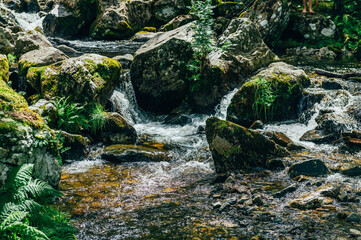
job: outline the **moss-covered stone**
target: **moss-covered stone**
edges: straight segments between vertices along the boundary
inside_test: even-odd
[[[299,69],[287,64],[279,62],[281,63],[277,63],[271,64],[268,69],[262,71],[242,86],[232,99],[227,111],[227,120],[248,127],[256,120],[261,120],[265,122],[293,119],[297,117],[298,104],[302,96],[302,91],[304,87],[309,85],[310,83],[309,79],[303,70]]]
[[[27,79],[34,88],[39,91],[42,97],[46,99],[53,99],[56,97],[69,97],[72,102],[87,103],[94,101],[103,101],[113,90],[120,76],[121,66],[117,61],[109,58],[94,54],[87,54],[80,57],[69,59],[60,63],[48,66],[35,68],[30,68],[27,75]]]
[[[0,81],[3,80],[3,81],[8,82],[9,78],[9,63],[7,57],[4,55],[0,54]]]
[[[11,88],[2,80],[0,78],[0,109],[3,109],[8,107],[17,109],[27,107],[28,105],[24,97],[19,94],[16,92]]]
[[[230,171],[244,170],[248,170],[255,167],[267,167],[267,160],[277,157],[287,156],[290,154],[287,150],[268,139],[258,132],[251,130],[228,121],[224,121],[214,117],[210,117],[206,123],[206,131],[207,141],[210,147],[216,170],[217,173],[222,173]]]

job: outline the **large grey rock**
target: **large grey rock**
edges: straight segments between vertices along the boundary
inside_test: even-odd
[[[190,23],[174,30],[157,35],[144,44],[135,54],[134,60],[131,66],[131,77],[138,103],[141,107],[147,110],[157,112],[168,112],[179,105],[185,97],[187,89],[187,82],[185,74],[185,65],[192,57],[191,43],[193,34],[190,28]]]
[[[218,118],[212,117],[207,120],[206,127],[206,131],[207,141],[210,147],[217,174],[218,173],[223,173],[228,171],[245,170],[256,167],[267,167],[267,160],[278,157],[288,156],[289,152],[272,141],[268,139],[258,132],[251,130],[228,121],[219,120]]]
[[[53,99],[56,97],[69,97],[70,101],[81,103],[87,103],[95,101],[104,102],[114,89],[119,80],[121,67],[118,61],[109,58],[95,54],[85,54],[80,57],[68,59],[60,63],[55,64],[43,67],[31,68],[27,75],[27,79],[34,88],[39,91],[42,97],[48,100]]]
[[[305,72],[301,69],[282,62],[279,62],[268,65],[270,66],[256,75],[249,81],[242,86],[232,99],[227,111],[227,120],[231,121],[244,126],[248,127],[256,120],[262,120],[263,122],[272,121],[277,121],[297,118],[298,110],[298,105],[301,99],[303,88],[310,85],[310,81]],[[255,93],[257,89],[262,89],[267,90],[274,99],[274,101],[269,102],[269,106],[257,104],[265,97]]]
[[[247,12],[245,16],[249,17],[258,27],[264,41],[269,44],[279,39],[289,23],[290,15],[289,3],[281,0],[256,0],[253,4],[251,8]]]
[[[288,27],[285,32],[289,37],[298,41],[305,40],[314,43],[324,40],[331,40],[335,39],[336,35],[336,24],[331,20],[322,15],[318,14],[304,14],[300,12],[297,12],[293,14],[292,13]]]
[[[32,67],[38,67],[50,65],[54,63],[55,63],[68,59],[68,58],[64,53],[57,49],[52,47],[47,47],[36,50],[35,50],[28,52],[20,57],[18,64],[19,68],[19,74],[22,75],[26,75],[29,68]]]

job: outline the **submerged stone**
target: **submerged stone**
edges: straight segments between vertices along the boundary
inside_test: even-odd
[[[293,178],[302,175],[309,176],[313,176],[313,177],[325,175],[329,174],[329,171],[324,162],[318,159],[311,159],[313,160],[308,160],[292,164],[290,167],[289,171],[289,175]]]

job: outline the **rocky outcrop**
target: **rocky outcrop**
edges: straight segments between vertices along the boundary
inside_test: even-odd
[[[298,41],[307,41],[311,43],[319,43],[319,41],[328,40],[334,40],[336,36],[336,24],[331,20],[322,15],[318,14],[304,14],[300,12],[296,12],[291,15],[289,24],[285,32],[285,38],[289,38]]]
[[[29,68],[34,67],[40,67],[49,65],[68,59],[68,58],[64,53],[57,49],[52,47],[45,47],[47,48],[43,48],[36,50],[35,50],[28,52],[20,57],[18,64],[19,68],[19,74],[25,77],[27,73]]]
[[[262,120],[263,122],[272,121],[277,121],[297,118],[297,113],[299,101],[301,100],[303,88],[310,84],[310,80],[303,70],[279,61],[279,63],[270,64],[268,68],[262,71],[255,76],[248,82],[244,84],[232,99],[227,111],[227,120],[231,121],[244,126],[248,127],[256,120]]]
[[[56,97],[69,97],[70,101],[81,103],[87,103],[95,101],[103,102],[114,89],[119,78],[121,67],[117,61],[109,58],[94,54],[86,54],[77,58],[72,58],[59,63],[48,66],[32,68],[28,71],[27,78],[32,86],[40,93],[43,98],[48,99],[53,99]]]
[[[267,161],[273,158],[287,156],[289,152],[274,142],[268,139],[258,132],[247,129],[231,122],[220,120],[214,117],[212,117],[207,120],[206,127],[206,131],[207,141],[210,147],[216,170],[217,173],[223,173],[228,171],[245,170],[256,167],[267,167]]]
[[[191,23],[174,30],[156,36],[144,44],[135,54],[134,60],[130,72],[132,81],[139,106],[147,110],[155,112],[168,112],[179,105],[186,96],[188,85],[185,74],[186,64],[192,57],[191,40],[192,42],[192,30],[189,28]]]
[[[17,57],[19,57],[24,54],[33,50],[41,49],[42,48],[53,47],[53,46],[47,39],[43,34],[37,31],[29,31],[27,32],[21,32],[17,33],[17,37],[15,41],[14,52]]]
[[[61,170],[56,157],[59,151],[54,143],[56,138],[52,131],[47,127],[43,119],[36,113],[29,109],[26,100],[20,95],[10,88],[4,81],[0,79],[0,110],[1,114],[0,123],[0,189],[6,180],[7,175],[13,166],[19,166],[25,163],[33,163],[34,167],[33,174],[38,178],[47,181],[53,186],[57,186],[60,180]]]
[[[289,22],[290,16],[290,12],[289,5],[291,4],[280,0],[275,1],[273,0],[258,0],[253,3],[251,8],[246,12],[245,16],[249,17],[258,27],[264,41],[268,44],[272,43],[273,41],[277,41],[285,30]]]

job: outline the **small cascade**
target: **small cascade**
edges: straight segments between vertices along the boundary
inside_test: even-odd
[[[20,13],[7,8],[1,1],[0,3],[0,7],[13,14],[20,27],[21,27],[26,31],[28,31],[36,29],[38,27],[40,27],[42,30],[42,23],[45,17],[45,15],[44,14],[39,12],[37,13],[32,13],[22,12]]]

